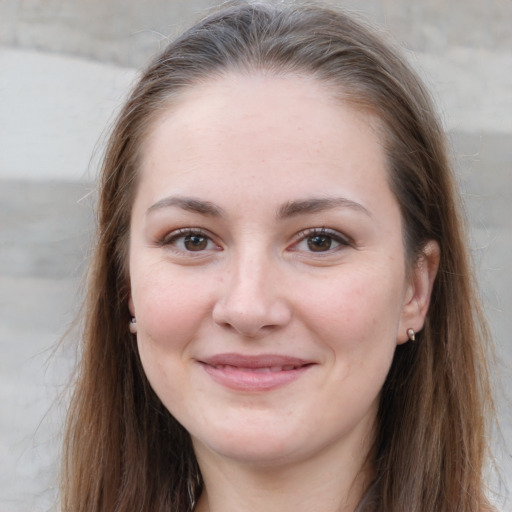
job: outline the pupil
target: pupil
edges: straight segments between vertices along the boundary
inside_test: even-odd
[[[326,251],[330,249],[331,245],[331,241],[330,237],[326,236],[314,236],[309,238],[308,239],[308,246],[311,251],[317,252]]]
[[[207,238],[203,236],[197,235],[190,235],[185,237],[184,244],[187,250],[193,251],[197,251],[205,249],[207,245]]]

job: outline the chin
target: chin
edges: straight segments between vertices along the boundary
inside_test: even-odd
[[[233,440],[229,443],[207,444],[207,448],[221,457],[241,464],[250,465],[257,467],[279,466],[298,461],[300,454],[298,448],[294,449],[290,446],[286,446],[284,442],[268,438],[261,434],[258,439],[246,439],[248,438]],[[201,443],[193,440],[196,453],[200,450]]]
[[[335,445],[337,440],[331,433],[326,433],[327,439],[317,436],[312,432],[307,432],[303,429],[288,424],[288,428],[282,428],[276,431],[276,423],[256,425],[254,421],[250,427],[246,424],[235,429],[232,425],[228,428],[220,429],[215,432],[209,430],[205,436],[196,437],[192,436],[194,446],[199,462],[203,451],[216,455],[223,459],[227,459],[240,464],[251,465],[255,467],[275,467],[296,464],[311,458],[323,451],[326,445]],[[286,427],[282,417],[279,427]]]

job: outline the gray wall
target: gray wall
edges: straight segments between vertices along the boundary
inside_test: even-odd
[[[210,0],[173,1],[151,0],[142,1],[130,0],[86,0],[82,1],[44,0],[1,0],[0,5],[0,16],[4,20],[0,40],[5,45],[63,53],[130,66],[141,66],[154,51],[161,37],[170,35],[206,10],[221,3]],[[484,49],[492,52],[501,51],[509,52],[512,46],[511,17],[511,8],[509,0],[419,0],[351,0],[347,1],[332,1],[327,3],[342,5],[365,14],[391,31],[397,39],[413,51],[443,52],[450,48],[461,47]]]
[[[3,512],[52,510],[61,418],[65,405],[66,382],[75,357],[70,338],[55,353],[51,350],[69,324],[76,309],[81,273],[86,259],[91,228],[91,191],[106,128],[136,75],[136,71],[165,41],[215,2],[204,0],[183,1],[89,0],[0,0],[0,488],[0,508]],[[469,212],[471,241],[481,281],[483,297],[502,360],[495,373],[504,377],[504,389],[511,389],[512,346],[509,337],[512,330],[512,29],[512,3],[508,0],[364,0],[334,2],[355,10],[382,26],[407,49],[409,57],[434,92],[451,142],[461,188]],[[495,441],[498,462],[508,487],[512,488],[512,407],[500,394],[500,421],[507,443]]]

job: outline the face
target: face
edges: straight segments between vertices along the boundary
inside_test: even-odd
[[[419,328],[409,311],[415,289],[406,279],[400,208],[387,183],[386,158],[375,129],[376,121],[333,98],[322,84],[307,78],[230,75],[192,88],[155,123],[144,147],[141,174],[132,212],[129,260],[131,287],[130,310],[137,320],[137,339],[142,363],[150,383],[165,406],[191,434],[196,450],[255,464],[274,464],[310,458],[328,449],[359,451],[371,434],[380,390],[387,375],[397,343],[405,342],[407,327]]]

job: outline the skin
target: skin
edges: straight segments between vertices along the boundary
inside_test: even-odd
[[[408,342],[407,329],[422,329],[438,260],[438,248],[431,242],[417,266],[407,273],[399,207],[387,181],[386,157],[376,131],[377,121],[333,97],[323,85],[307,77],[230,74],[191,88],[156,121],[143,149],[142,171],[132,211],[130,248],[131,312],[135,317],[139,351],[148,379],[165,406],[190,432],[206,488],[196,510],[211,512],[273,510],[353,511],[372,470],[363,464],[373,440],[379,393],[388,372],[397,343]],[[299,358],[310,363],[296,379],[271,389],[233,389],[204,369],[207,359],[225,353],[258,356],[268,354]]]

